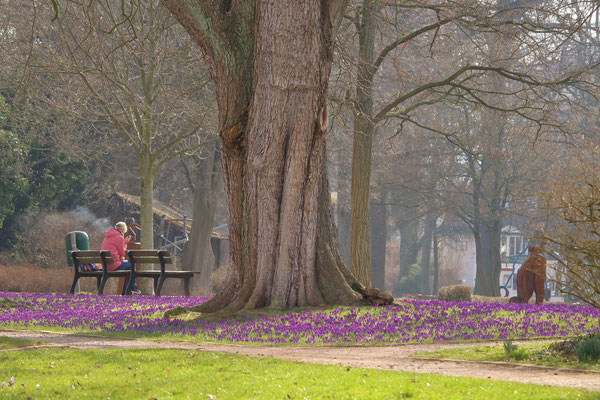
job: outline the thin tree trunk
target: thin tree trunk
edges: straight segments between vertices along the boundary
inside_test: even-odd
[[[422,285],[421,290],[423,294],[431,294],[431,250],[433,238],[433,232],[436,221],[434,217],[427,215],[425,223],[425,230],[423,236],[423,245],[421,257],[421,267]]]
[[[350,189],[347,184],[351,177],[351,158],[350,149],[344,147],[335,153],[336,161],[338,166],[337,170],[338,172],[337,181],[343,183],[337,187],[336,221],[337,235],[340,255],[345,265],[349,266],[351,254],[351,226],[350,203]]]
[[[193,295],[205,296],[210,294],[210,279],[214,264],[214,257],[211,246],[211,238],[217,207],[217,199],[220,183],[222,179],[220,172],[220,154],[215,143],[199,162],[197,174],[197,182],[194,186],[194,209],[190,239],[184,248],[183,269],[198,272],[191,282],[190,289]]]
[[[418,232],[418,224],[414,222],[409,222],[398,225],[400,233],[400,255],[399,259],[400,265],[400,277],[404,276],[409,270],[411,266],[417,263],[418,255],[421,247]]]
[[[489,224],[483,224],[479,225],[478,230],[474,232],[477,256],[476,257],[477,269],[474,292],[480,295],[496,297],[500,295],[499,282],[501,263],[500,252],[501,226],[501,222],[494,222]]]
[[[385,287],[385,267],[386,253],[387,231],[387,209],[385,205],[379,204],[371,204],[371,254],[372,278],[373,286],[383,290]]]
[[[338,203],[336,208],[337,214],[337,225],[336,223],[340,257],[341,256],[345,266],[350,266],[351,250],[351,221],[349,195],[350,194],[343,190],[341,198],[338,193]],[[343,197],[343,194],[347,194],[347,197]]]
[[[152,170],[152,163],[149,156],[143,154],[140,158],[140,201],[141,205],[140,216],[140,222],[142,229],[140,234],[141,240],[140,239],[142,249],[154,249],[154,229],[153,206],[153,192],[154,176]]]
[[[438,241],[437,228],[434,228],[433,235],[433,263],[434,269],[433,290],[432,294],[437,294],[439,287],[439,254]]]
[[[376,0],[364,0],[362,10],[359,29],[359,54],[356,90],[356,107],[354,125],[354,135],[352,165],[351,198],[351,264],[350,269],[354,276],[365,286],[371,286],[371,276],[370,213],[369,201],[373,134],[375,129],[373,118],[372,68],[374,57],[374,42],[376,23],[375,8]]]

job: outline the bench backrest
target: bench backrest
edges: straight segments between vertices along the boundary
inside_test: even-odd
[[[170,253],[166,250],[127,250],[128,259],[129,259],[131,263],[140,264],[154,264],[158,263],[163,264],[172,264],[172,259]]]
[[[113,263],[113,259],[109,250],[81,250],[79,251],[75,250],[70,252],[73,262],[76,265],[84,264],[101,263],[105,264],[109,263]]]

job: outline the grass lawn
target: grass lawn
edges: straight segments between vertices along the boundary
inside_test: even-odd
[[[0,394],[1,399],[69,399],[73,398],[114,399],[274,399],[458,399],[600,399],[600,394],[572,389],[474,379],[322,365],[298,363],[266,358],[245,357],[236,355],[184,350],[129,349],[89,350],[55,349],[27,349],[20,351],[0,352],[0,381],[5,382]],[[9,380],[14,377],[13,384],[9,386]]]
[[[0,337],[0,350],[4,350],[8,349],[19,348],[36,345],[45,344],[42,342],[25,339],[6,337]]]
[[[524,364],[529,364],[565,368],[573,368],[600,371],[600,363],[583,363],[578,361],[577,357],[570,357],[566,358],[553,351],[549,350],[548,344],[541,344],[518,344],[515,352],[508,354],[502,345],[494,346],[481,346],[441,350],[417,353],[414,357],[433,358],[441,358],[480,361],[489,361],[510,362]]]

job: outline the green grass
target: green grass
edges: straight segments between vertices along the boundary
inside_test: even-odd
[[[508,362],[565,368],[573,368],[600,371],[600,363],[582,363],[578,361],[576,357],[565,358],[555,352],[548,350],[548,344],[536,343],[538,344],[517,344],[517,351],[509,354],[504,349],[503,345],[493,346],[480,346],[450,349],[416,353],[412,356],[427,358],[441,358],[480,361],[485,361]]]
[[[45,344],[43,342],[35,341],[24,339],[8,337],[4,337],[0,336],[0,350],[4,350],[8,349],[19,348],[36,345]]]
[[[298,363],[267,358],[245,357],[236,355],[184,350],[128,349],[90,350],[53,349],[39,349],[0,353],[0,381],[7,381],[14,376],[14,385],[0,389],[0,399],[70,399],[74,398],[107,399],[289,399],[461,399],[600,399],[600,393],[563,388],[454,377]]]

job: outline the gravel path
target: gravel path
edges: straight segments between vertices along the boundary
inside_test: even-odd
[[[207,343],[177,342],[165,342],[145,340],[114,339],[90,335],[62,334],[40,331],[0,330],[0,336],[16,337],[47,342],[54,346],[61,346],[78,349],[105,348],[155,348],[209,351],[233,353],[248,356],[272,357],[294,361],[413,372],[438,374],[463,377],[474,377],[487,379],[568,387],[596,391],[600,391],[600,373],[560,368],[529,366],[507,363],[414,358],[410,356],[416,352],[447,348],[502,344],[500,342],[416,344],[389,346],[316,346],[308,347],[286,346],[253,346]]]

